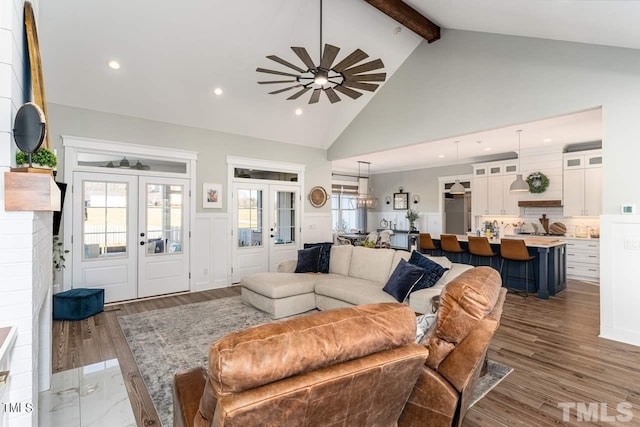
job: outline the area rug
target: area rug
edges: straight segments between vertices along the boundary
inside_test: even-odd
[[[230,332],[272,321],[271,316],[243,304],[239,296],[231,297],[118,317],[119,322],[163,426],[171,427],[173,419],[172,377],[175,372],[200,366],[207,367],[208,348],[211,343]],[[481,379],[472,399],[474,403],[485,395],[510,372],[513,368],[489,360],[489,373]]]

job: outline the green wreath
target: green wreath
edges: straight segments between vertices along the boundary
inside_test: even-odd
[[[529,186],[529,191],[532,193],[541,193],[545,192],[549,185],[549,178],[541,172],[534,172],[529,174],[526,180]]]

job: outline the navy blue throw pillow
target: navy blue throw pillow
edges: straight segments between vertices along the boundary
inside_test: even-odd
[[[319,262],[319,273],[329,273],[330,259],[330,254],[331,248],[333,244],[332,242],[324,242],[320,243],[304,243],[304,249],[306,249],[318,246],[321,247]]]
[[[318,246],[313,248],[298,250],[298,258],[295,273],[303,273],[312,272],[317,273],[319,270],[319,261],[320,257],[321,247]]]
[[[424,274],[424,269],[415,265],[409,263],[402,259],[390,277],[386,285],[384,286],[383,291],[391,295],[400,302],[404,302],[409,294],[420,280]]]
[[[414,250],[410,256],[409,263],[423,268],[425,272],[423,277],[413,290],[414,291],[432,287],[442,276],[448,269],[431,260]]]

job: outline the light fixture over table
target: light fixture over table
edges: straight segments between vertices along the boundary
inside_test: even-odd
[[[368,208],[372,209],[377,207],[378,202],[377,198],[373,194],[369,192],[370,164],[370,162],[358,161],[358,196],[351,199],[351,203],[354,208]],[[367,176],[363,176],[361,173],[361,164],[366,164],[368,168]]]
[[[359,98],[363,94],[355,89],[374,91],[380,86],[372,82],[384,82],[386,78],[386,73],[379,73],[361,74],[370,71],[385,68],[382,60],[378,59],[358,65],[354,65],[369,57],[364,51],[357,49],[336,64],[332,66],[341,48],[325,43],[323,51],[322,32],[322,0],[320,0],[320,49],[321,55],[319,65],[316,66],[306,49],[302,47],[290,47],[307,68],[300,67],[274,55],[266,56],[271,60],[292,69],[298,73],[284,72],[261,68],[256,68],[257,72],[283,76],[292,78],[287,80],[259,81],[258,84],[272,84],[295,83],[294,85],[273,91],[268,94],[278,94],[297,88],[301,89],[290,96],[286,100],[294,100],[313,89],[310,99],[309,104],[317,103],[323,91],[332,104],[341,100],[336,91],[353,99]]]
[[[527,182],[523,180],[522,174],[518,173],[514,182],[510,186],[510,192],[529,192],[529,186]],[[518,172],[521,172],[520,168],[521,146],[521,134],[522,130],[517,130],[518,136]]]

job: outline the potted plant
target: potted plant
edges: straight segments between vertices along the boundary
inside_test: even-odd
[[[46,148],[42,147],[32,154],[32,159],[33,167],[49,169],[55,168],[57,164],[57,159],[54,153],[50,150]],[[29,167],[29,154],[24,152],[20,151],[16,153],[16,162],[19,167]]]
[[[71,251],[64,249],[62,241],[58,235],[53,235],[53,266],[55,271],[62,271],[62,269],[66,268],[65,264],[66,258],[65,260],[65,255]]]
[[[410,227],[410,231],[416,231],[415,222],[419,217],[419,213],[417,210],[409,209],[406,214],[406,218],[408,219]]]

